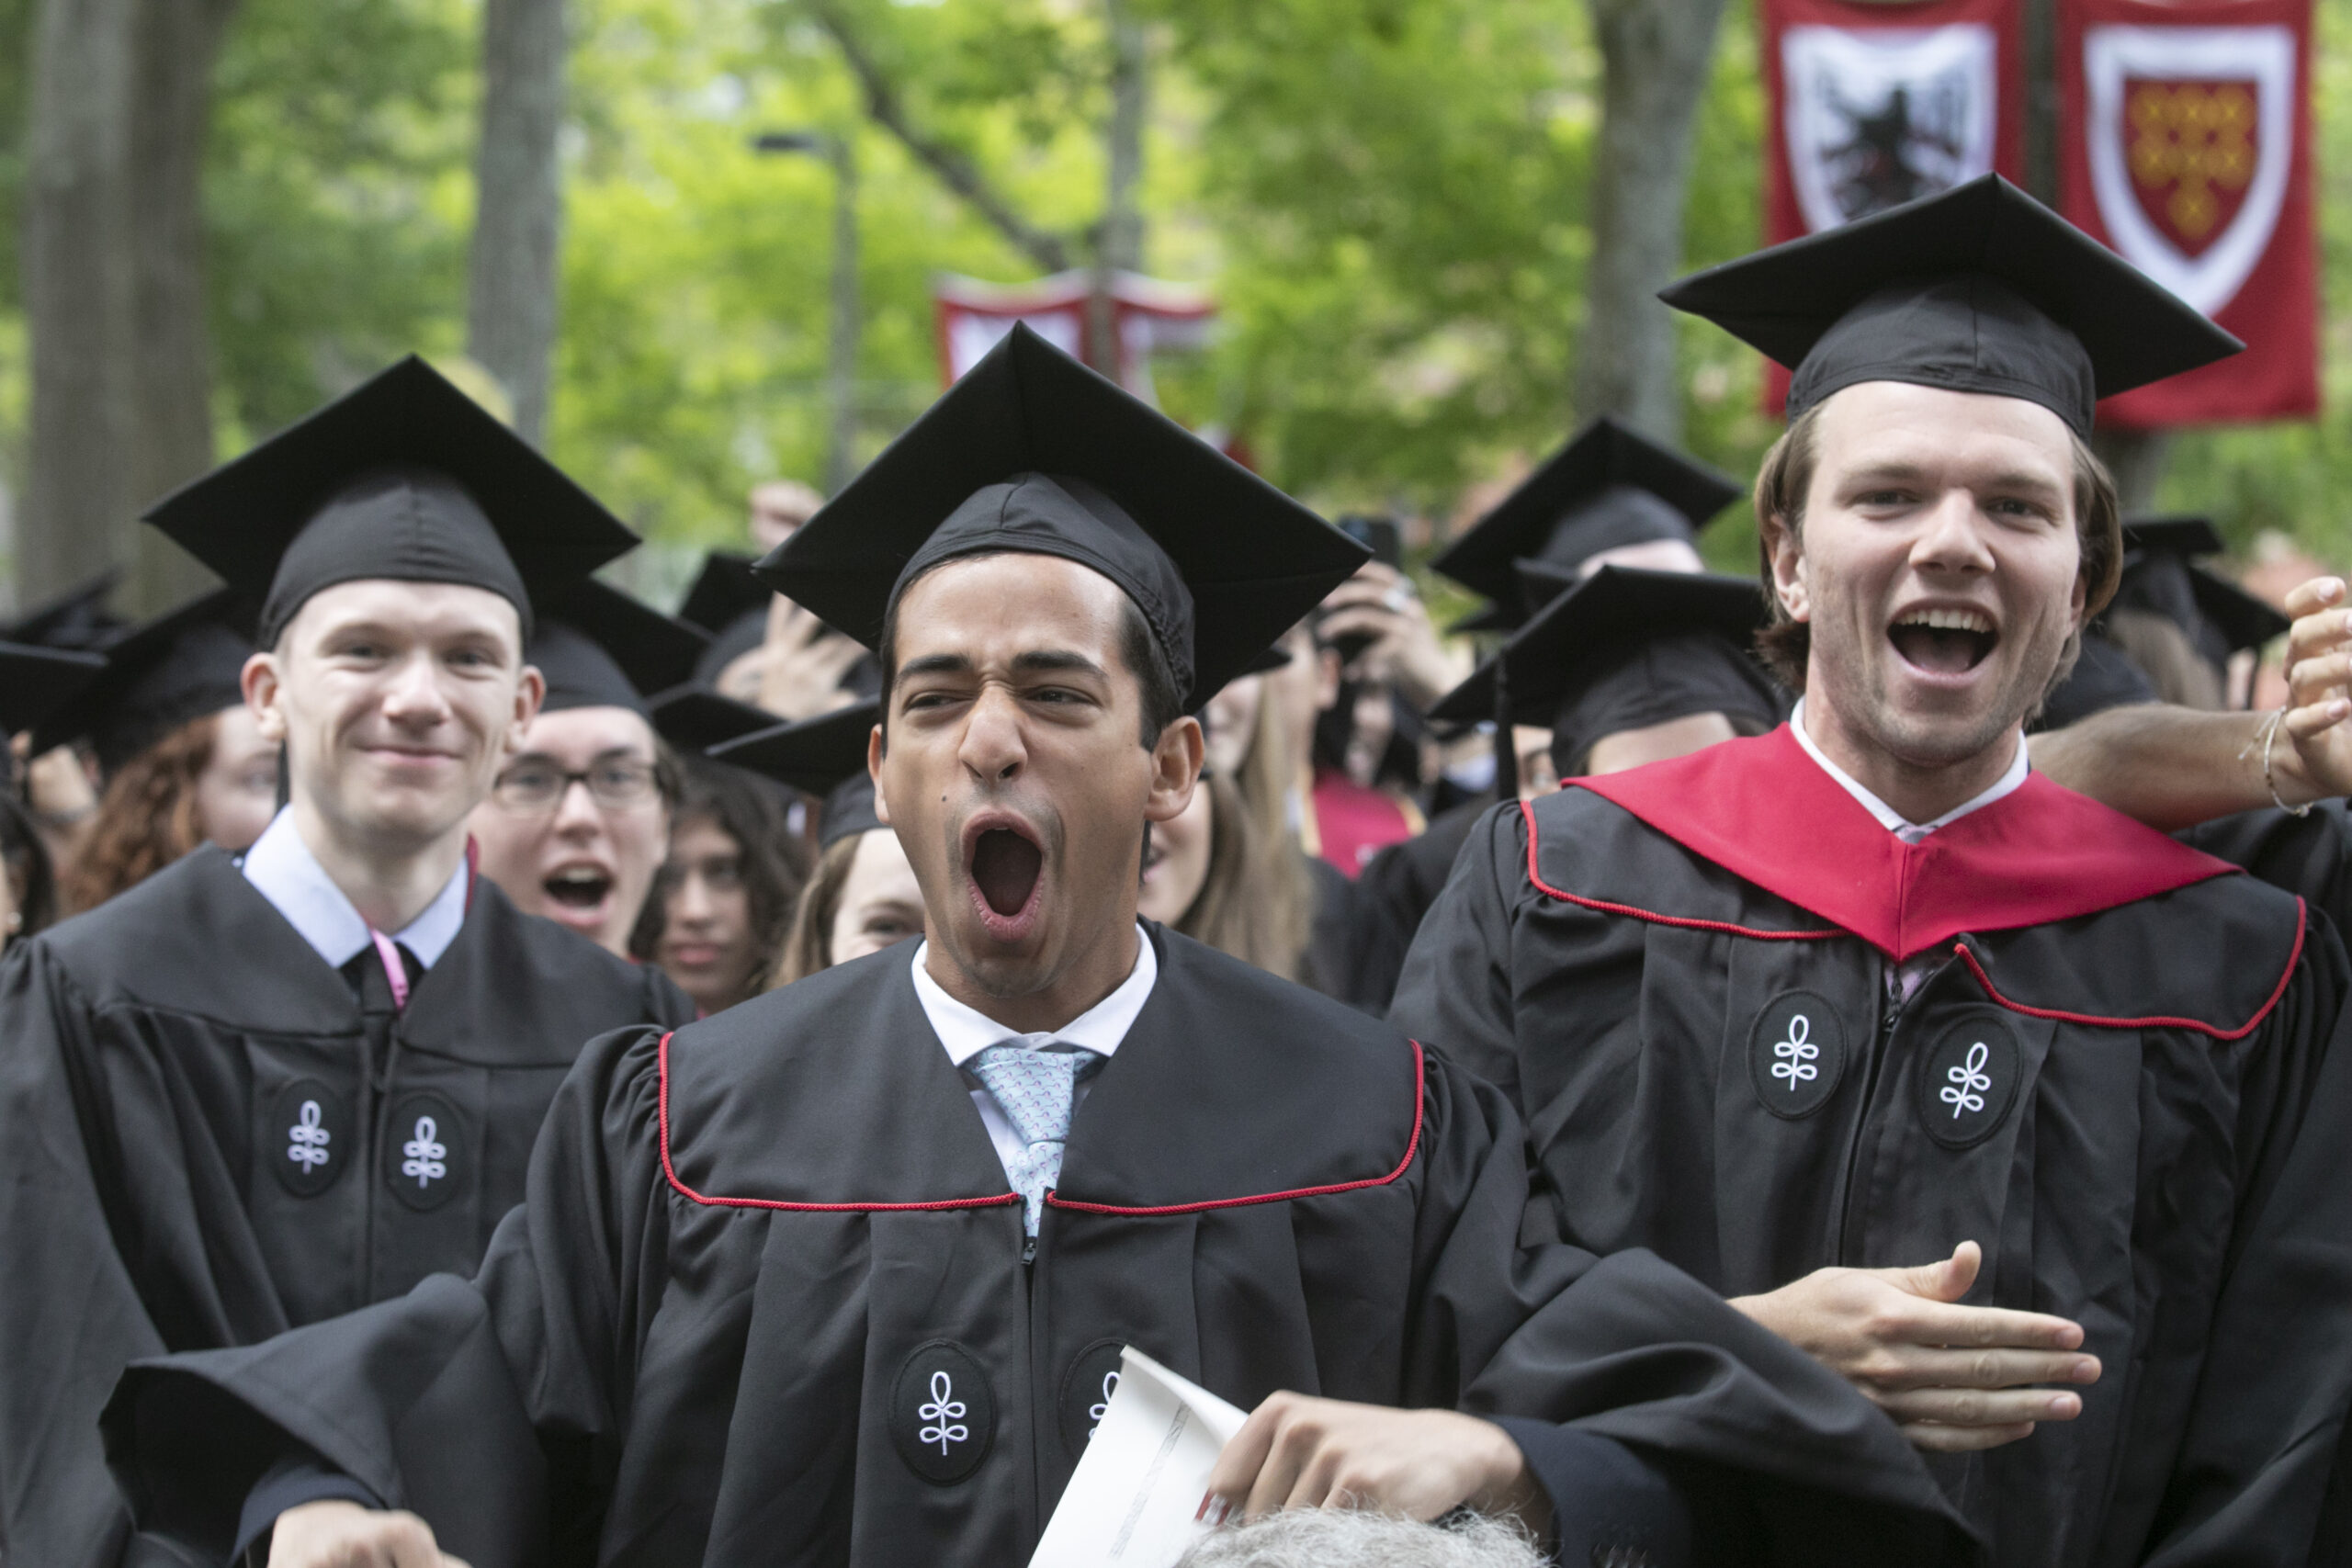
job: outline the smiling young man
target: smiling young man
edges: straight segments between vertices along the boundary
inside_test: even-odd
[[[2005,1564],[2305,1561],[2352,1381],[2352,1177],[2339,1132],[2352,1113],[2352,1056],[2335,1039],[2348,967],[2334,930],[2287,897],[2030,773],[2021,731],[2115,583],[2120,540],[2112,487],[2086,446],[2095,398],[2222,357],[2233,341],[2013,188],[1994,179],[1729,265],[1668,292],[1793,367],[1790,427],[1755,488],[1774,619],[1763,644],[1804,703],[1774,733],[1573,787],[1487,819],[1417,942],[1391,1016],[1504,1086],[1523,1109],[1575,1241],[1601,1253],[1651,1248],[1847,1375],[1902,1424]]]
[[[1681,1562],[1719,1536],[1921,1562],[1970,1551],[1899,1434],[1832,1374],[1653,1259],[1600,1260],[1549,1242],[1530,1197],[1519,1124],[1490,1089],[1374,1021],[1135,918],[1144,836],[1185,806],[1203,756],[1193,705],[1240,670],[1359,561],[1343,536],[1020,328],[764,568],[781,590],[878,649],[888,675],[869,768],[922,887],[929,937],[837,966],[676,1032],[625,1030],[590,1046],[540,1141],[531,1190],[474,1280],[433,1280],[406,1299],[253,1349],[185,1358],[133,1371],[108,1423],[143,1520],[213,1556],[272,1526],[275,1564],[591,1562],[865,1564],[1017,1563],[1027,1559],[1079,1461],[1128,1343],[1254,1410],[1211,1483],[1248,1512],[1330,1501],[1434,1517],[1464,1502],[1550,1523],[1569,1561]],[[345,1488],[288,1510],[266,1473]]]
[[[289,800],[241,860],[208,845],[96,910],[12,950],[0,988],[0,1237],[12,1282],[0,1292],[0,1332],[13,1348],[0,1389],[0,1540],[11,1562],[70,1566],[146,1560],[103,1462],[96,1417],[126,1361],[162,1351],[243,1344],[402,1292],[433,1270],[472,1268],[500,1215],[521,1197],[527,1153],[547,1105],[587,1034],[631,1021],[684,1020],[692,1010],[668,984],[546,922],[525,918],[468,864],[466,820],[537,707],[542,680],[522,659],[534,589],[574,578],[630,544],[629,534],[462,395],[412,360],[159,505],[150,518],[261,604],[258,648],[243,666],[243,695],[265,739],[282,748]]]

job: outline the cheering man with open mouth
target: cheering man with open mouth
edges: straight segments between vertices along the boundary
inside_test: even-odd
[[[1525,1113],[1577,1243],[1602,1253],[1651,1248],[1844,1372],[1901,1423],[2005,1563],[2302,1562],[2311,1546],[2352,1381],[2352,1058],[2337,1037],[2348,966],[2335,930],[2291,897],[2030,773],[2022,732],[2118,580],[2121,538],[2113,487],[2086,445],[2096,399],[2222,357],[2235,341],[1995,175],[1938,197],[1724,265],[1667,293],[1793,367],[1790,427],[1757,481],[1774,665],[1804,700],[1784,728],[1498,810],[1474,837],[1411,953],[1391,1017],[1508,1089]]]

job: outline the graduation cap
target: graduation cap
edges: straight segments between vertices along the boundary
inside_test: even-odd
[[[1758,585],[1751,580],[1713,574],[1648,570],[1607,565],[1547,604],[1497,653],[1430,709],[1431,719],[1462,723],[1492,717],[1498,728],[1498,758],[1516,757],[1509,738],[1513,724],[1532,724],[1555,728],[1555,760],[1565,770],[1603,736],[1707,711],[1751,716],[1768,727],[1780,717],[1780,698],[1767,673],[1745,649],[1769,616]]]
[[[677,613],[679,617],[717,637],[748,616],[764,615],[774,592],[753,574],[753,556],[741,552],[714,550],[707,554],[703,565]]]
[[[1007,551],[1063,557],[1103,574],[1135,603],[1170,659],[1190,707],[1222,687],[1368,558],[1366,549],[1237,463],[1023,326],[1019,325],[844,490],[755,568],[763,581],[869,648],[877,646],[887,611],[908,582],[928,568],[964,555]]]
[[[0,731],[9,735],[36,727],[74,699],[101,675],[107,665],[101,656],[83,650],[51,649],[0,641]],[[37,746],[35,754],[49,748]]]
[[[688,682],[707,640],[699,630],[594,579],[589,577],[540,596],[541,620],[525,648],[525,660],[539,668],[548,685],[542,713],[591,706],[619,706],[652,717],[646,697]]]
[[[874,787],[866,765],[869,736],[881,716],[879,701],[865,701],[809,719],[779,724],[709,748],[707,755],[823,798],[820,836],[820,850],[858,833],[883,828],[876,808]]]
[[[256,641],[267,647],[311,594],[342,582],[374,579],[462,584],[495,592],[515,604],[529,635],[534,592],[579,579],[637,544],[637,536],[529,445],[413,355],[240,457],[173,493],[149,510],[144,517],[229,582],[262,603]]]
[[[1846,387],[1868,381],[1894,381],[2022,399],[2049,408],[2087,439],[2098,400],[2219,360],[2245,345],[2122,259],[1997,175],[1989,174],[1928,197],[1697,273],[1660,291],[1665,303],[1713,321],[1794,372],[1787,402],[1791,420]]]
[[[1604,416],[1592,421],[1431,562],[1433,569],[1490,599],[1488,611],[1456,629],[1509,629],[1523,624],[1590,556],[1623,546],[1665,540],[1694,543],[1699,531],[1743,491],[1728,478]]]
[[[106,648],[101,671],[68,702],[54,708],[36,728],[34,748],[39,751],[86,739],[105,776],[110,777],[141,753],[187,722],[243,704],[242,671],[254,651],[252,603],[226,587],[207,593],[136,627]]]
[[[2221,554],[2225,545],[2210,519],[2199,516],[2135,517],[2123,524],[2124,561],[2114,605],[2161,615],[2183,629],[2202,656],[2220,670],[2235,650],[2260,649],[2290,629],[2292,622],[2284,614],[2222,575],[2194,564],[2199,558]]]
[[[86,650],[100,649],[124,633],[126,622],[107,608],[107,602],[124,576],[120,568],[110,568],[0,627],[0,641],[38,648]]]
[[[673,747],[692,752],[708,752],[714,746],[777,726],[776,716],[761,708],[731,699],[700,683],[691,682],[658,694],[650,700],[650,719],[657,733]]]

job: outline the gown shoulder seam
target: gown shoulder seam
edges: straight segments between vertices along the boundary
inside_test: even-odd
[[[1626,904],[1584,897],[1554,886],[1544,879],[1538,868],[1539,831],[1531,802],[1521,801],[1520,809],[1527,832],[1526,874],[1532,887],[1553,898],[1606,914],[1619,915],[1678,928],[1705,931],[1763,941],[1821,941],[1851,934],[1837,928],[1774,931],[1692,917],[1675,916]]]
[[[1024,1200],[1019,1192],[922,1201],[884,1202],[810,1202],[707,1195],[685,1184],[676,1173],[673,1160],[670,1110],[670,1048],[675,1031],[663,1032],[658,1047],[658,1133],[662,1168],[666,1180],[674,1191],[699,1205],[770,1211],[812,1213],[878,1213],[941,1211],[1021,1204]]]
[[[2280,1002],[2301,959],[2308,928],[2307,907],[2299,896],[2295,936],[2281,975],[2267,998],[2245,1022],[2233,1029],[2180,1016],[2115,1017],[2035,1007],[2011,999],[1996,988],[1989,976],[1965,942],[1954,943],[1955,953],[1988,998],[2001,1008],[2026,1016],[2086,1026],[2121,1030],[2177,1029],[2201,1033],[2222,1043],[2239,1041],[2255,1032]]]

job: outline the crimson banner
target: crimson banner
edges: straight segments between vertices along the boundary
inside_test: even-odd
[[[1995,169],[2018,181],[2022,160],[2023,107],[2019,0],[1760,0],[1761,52],[1768,96],[1766,241],[1776,244],[1938,192]],[[1767,371],[1767,404],[1777,412],[1785,399],[1787,373],[1773,365]]]
[[[2061,0],[2059,21],[2064,121],[2061,208],[2065,216],[2249,344],[2245,355],[2102,402],[2101,421],[2133,429],[2311,414],[2318,410],[2318,326],[2310,145],[2310,0]]]

